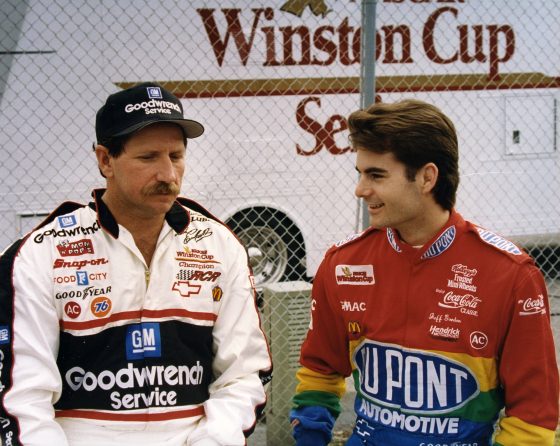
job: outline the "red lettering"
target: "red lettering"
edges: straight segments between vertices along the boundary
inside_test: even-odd
[[[514,53],[515,49],[515,37],[513,29],[508,25],[499,26],[497,25],[489,25],[488,28],[490,35],[490,46],[489,51],[490,67],[489,76],[491,80],[495,80],[499,78],[498,69],[498,63],[508,61]],[[500,34],[503,34],[505,38],[505,53],[502,59],[498,54],[499,50],[498,46],[500,38]]]
[[[232,37],[237,48],[241,61],[244,66],[247,64],[251,49],[253,45],[256,30],[262,13],[268,21],[273,19],[273,12],[272,8],[256,8],[252,10],[254,14],[253,21],[249,37],[246,38],[241,24],[239,18],[240,9],[221,9],[226,19],[227,25],[226,33],[222,41],[217,24],[214,18],[214,9],[198,9],[197,11],[202,19],[204,26],[217,61],[218,65],[222,66],[230,36]]]
[[[275,32],[274,27],[262,27],[261,30],[265,35],[266,49],[266,58],[264,66],[277,66],[281,64],[276,60],[275,41]]]
[[[348,129],[348,124],[346,118],[340,115],[332,115],[328,120],[325,125],[325,129],[328,135],[325,141],[326,148],[331,154],[336,155],[345,153],[351,150],[351,147],[349,146],[343,148],[339,148],[336,144],[334,135]]]
[[[437,20],[445,12],[451,12],[457,18],[457,10],[450,7],[444,7],[433,12],[428,18],[424,27],[422,39],[425,52],[428,58],[434,62],[440,64],[446,64],[454,62],[458,59],[458,53],[456,53],[449,58],[445,59],[438,54],[436,50],[434,38],[434,32]]]
[[[297,27],[284,27],[280,28],[283,36],[283,44],[284,58],[283,65],[310,65],[311,59],[310,36],[310,32],[308,28],[304,26],[299,26]],[[299,36],[301,51],[301,55],[299,63],[294,57],[294,36]]]
[[[459,39],[459,50],[446,58],[437,52],[435,41],[435,31],[437,22],[441,15],[446,12],[451,12],[456,19],[458,14],[457,9],[449,7],[443,7],[433,12],[428,18],[424,27],[422,36],[424,49],[428,58],[435,63],[442,64],[447,64],[455,62],[459,60],[464,63],[479,62],[484,62],[489,61],[489,79],[494,80],[498,79],[499,63],[509,61],[515,52],[515,34],[510,25],[487,25],[485,28],[488,33],[488,54],[484,53],[484,27],[481,25],[471,25],[474,32],[474,50],[473,55],[469,55],[469,27],[466,25],[460,25],[457,27]],[[504,42],[503,46],[505,49],[502,56],[500,54],[500,44],[503,37]]]
[[[353,64],[360,63],[361,28],[357,28],[353,36],[350,45],[350,35],[355,29],[349,25],[348,18],[345,18],[341,23],[337,29],[339,36],[339,55],[341,64],[348,66]]]
[[[480,62],[486,62],[486,57],[483,51],[483,29],[482,25],[473,25],[472,27],[474,31],[474,38],[475,48],[473,57],[469,55],[469,39],[468,26],[466,25],[459,26],[460,46],[459,52],[461,61],[465,63],[470,63],[475,61]]]
[[[306,105],[310,102],[314,102],[321,108],[320,98],[316,97],[308,97],[299,103],[296,110],[296,121],[301,128],[315,137],[315,146],[311,149],[307,151],[301,148],[300,144],[296,144],[296,152],[298,155],[309,156],[317,154],[324,146],[332,155],[342,154],[351,150],[350,146],[340,148],[336,145],[335,134],[346,130],[348,126],[346,119],[340,115],[332,115],[323,126],[317,121],[308,116],[305,109]]]
[[[412,63],[413,61],[411,55],[411,36],[409,27],[405,25],[400,25],[398,26],[384,26],[380,29],[385,33],[385,56],[383,60],[384,63]],[[402,45],[402,53],[400,59],[396,59],[394,52],[394,37],[399,35]],[[379,56],[380,51],[381,39],[377,37],[376,42],[376,61]]]
[[[337,52],[337,47],[335,43],[331,39],[327,38],[324,34],[330,33],[332,36],[335,32],[334,27],[330,26],[321,26],[315,31],[313,38],[314,46],[319,50],[324,52],[328,55],[327,59],[323,61],[317,58],[318,57],[313,57],[312,63],[315,65],[330,65],[336,60]]]
[[[195,271],[192,276],[191,280],[211,281],[214,282],[220,275],[221,277],[221,272],[203,271]]]
[[[308,151],[303,149],[296,143],[296,151],[298,155],[310,156],[316,154],[321,150],[326,139],[326,130],[322,127],[320,123],[314,120],[306,114],[305,109],[307,103],[314,102],[321,107],[320,99],[316,97],[308,97],[299,103],[296,110],[296,122],[303,130],[311,134],[315,137],[315,144],[314,148]]]

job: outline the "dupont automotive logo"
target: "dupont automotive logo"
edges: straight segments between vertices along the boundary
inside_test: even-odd
[[[492,232],[479,227],[478,226],[477,230],[482,240],[491,245],[501,250],[509,253],[515,255],[521,255],[522,251],[512,242]]]
[[[455,239],[456,234],[456,230],[455,226],[451,226],[443,232],[436,240],[423,254],[421,258],[423,259],[432,258],[438,256],[448,249],[452,244]]]
[[[392,344],[385,344],[366,340],[356,348],[353,358],[359,374],[360,391],[369,401],[381,407],[397,407],[401,410],[400,414],[408,412],[433,415],[450,413],[463,407],[480,393],[480,388],[475,374],[465,365],[441,354],[406,348]]]
[[[141,359],[145,357],[161,357],[161,339],[159,323],[142,323],[138,324],[134,324],[127,327],[126,338],[125,342],[126,346],[126,356],[128,360],[134,360]]]
[[[340,247],[351,242],[352,241],[360,237],[363,233],[363,231],[359,233],[352,234],[341,240],[336,243],[335,242],[335,247]]]
[[[387,228],[386,231],[387,238],[392,248],[397,252],[402,252],[401,248],[398,246],[394,232],[391,228]]]
[[[335,272],[336,280],[338,285],[373,285],[375,282],[373,269],[373,265],[336,265]]]

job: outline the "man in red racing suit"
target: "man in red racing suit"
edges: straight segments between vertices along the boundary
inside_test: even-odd
[[[506,409],[493,444],[502,446],[552,445],[558,417],[558,375],[546,287],[542,275],[530,257],[514,244],[491,232],[466,221],[452,208],[443,212],[435,211],[425,190],[432,191],[434,168],[424,170],[411,181],[406,179],[402,162],[396,160],[393,152],[379,154],[365,149],[362,143],[358,149],[357,167],[361,177],[356,192],[369,206],[373,227],[332,247],[326,254],[314,280],[310,329],[301,351],[301,367],[297,374],[299,381],[291,417],[298,446],[328,444],[334,419],[340,411],[339,399],[344,391],[344,378],[352,374],[356,388],[355,410],[357,421],[348,445],[419,446],[437,445],[487,446],[491,444],[495,424],[501,410]],[[373,106],[363,120],[372,119],[374,130],[384,135],[380,121],[393,113],[409,114],[414,118],[419,109],[432,108],[417,101],[405,101],[401,104]],[[418,215],[442,222],[423,239],[415,239],[413,234],[422,233],[422,220],[411,218]],[[426,206],[415,208],[410,196]],[[356,122],[353,129],[358,133],[364,124]]]

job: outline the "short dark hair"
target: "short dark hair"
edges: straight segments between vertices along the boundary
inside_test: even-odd
[[[408,99],[393,103],[377,103],[364,110],[359,110],[350,114],[348,121],[350,132],[350,141],[355,149],[363,149],[379,153],[392,153],[398,161],[405,165],[407,178],[412,181],[420,168],[431,161],[438,167],[439,173],[436,184],[432,192],[435,200],[443,209],[450,210],[454,207],[459,183],[458,154],[458,142],[455,128],[452,122],[438,107],[418,100]]]
[[[122,153],[125,145],[128,140],[132,135],[126,135],[115,137],[110,138],[104,141],[99,141],[98,144],[102,145],[107,148],[110,156],[114,158],[118,158]]]

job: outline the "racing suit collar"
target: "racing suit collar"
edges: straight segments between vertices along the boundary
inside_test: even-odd
[[[119,234],[119,227],[117,222],[107,206],[102,199],[102,197],[106,189],[102,188],[93,190],[92,194],[94,202],[90,203],[90,207],[97,211],[98,219],[101,227],[115,238],[118,238]],[[171,228],[178,234],[183,233],[190,221],[190,215],[188,211],[176,201],[175,201],[170,209],[165,215],[165,219]]]
[[[439,256],[451,246],[456,239],[460,232],[464,231],[466,224],[462,216],[453,209],[447,222],[444,226],[433,238],[418,249],[411,246],[401,240],[396,230],[389,228],[386,229],[386,233],[387,239],[390,245],[397,253],[401,253],[413,257],[418,260],[424,260]]]

